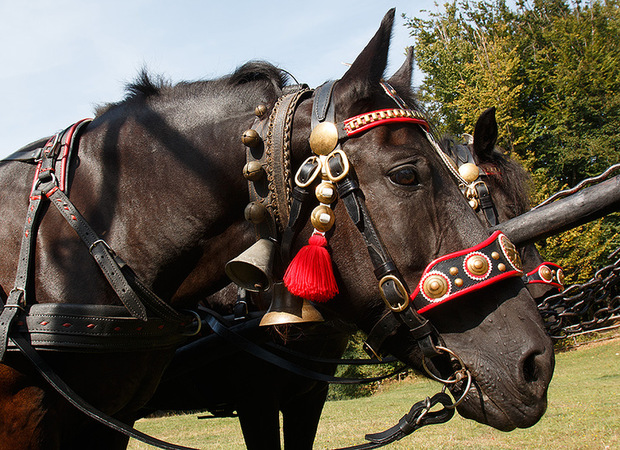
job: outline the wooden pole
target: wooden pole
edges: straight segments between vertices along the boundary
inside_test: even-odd
[[[620,210],[620,174],[610,179],[544,206],[530,211],[491,228],[492,232],[499,229],[506,234],[515,245],[520,246],[526,245],[559,233]]]

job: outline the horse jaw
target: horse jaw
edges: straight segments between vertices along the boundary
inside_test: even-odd
[[[459,413],[464,417],[486,424],[503,431],[530,427],[540,419],[546,410],[547,402],[547,389],[552,377],[554,366],[554,356],[552,343],[526,289],[516,282],[506,288],[520,289],[518,294],[498,304],[496,299],[479,297],[475,298],[466,297],[455,301],[453,305],[443,305],[428,316],[436,326],[446,346],[457,354],[463,361],[473,377],[473,385],[458,408]],[[455,398],[459,398],[462,393],[460,386],[452,390]],[[464,329],[462,323],[475,323],[478,325]]]

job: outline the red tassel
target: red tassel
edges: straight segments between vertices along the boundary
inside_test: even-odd
[[[289,265],[284,276],[284,283],[287,288],[292,294],[305,299],[317,302],[323,302],[332,298],[339,292],[333,272],[331,258],[326,248],[327,242],[326,238],[320,233],[314,233],[309,240],[309,245],[302,247]]]

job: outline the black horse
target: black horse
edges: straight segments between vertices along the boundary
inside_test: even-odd
[[[223,265],[252,244],[256,234],[243,215],[248,198],[248,185],[241,175],[247,153],[238,138],[255,122],[254,109],[260,104],[272,109],[286,81],[282,72],[268,65],[253,63],[222,79],[167,86],[146,81],[135,85],[126,100],[98,111],[97,118],[82,131],[79,141],[79,167],[74,165],[69,178],[72,202],[100,238],[90,246],[94,253],[109,245],[132,269],[131,282],[153,292],[177,309],[194,307],[198,301],[222,289],[227,282]],[[378,123],[339,139],[351,167],[349,179],[361,188],[350,188],[368,231],[372,223],[393,263],[383,268],[390,284],[418,286],[413,294],[435,290],[437,283],[418,284],[429,262],[442,255],[469,255],[490,242],[486,229],[459,190],[453,170],[445,163],[420,119],[410,116]],[[546,410],[546,391],[553,372],[553,352],[534,302],[518,276],[508,276],[450,300],[442,296],[415,305],[434,326],[435,341],[459,355],[475,380],[458,409],[462,415],[504,430],[533,425]],[[128,439],[80,414],[43,382],[11,346],[0,366],[0,446],[7,448],[124,448]],[[334,205],[336,225],[328,234],[339,293],[322,308],[370,333],[379,321],[396,321],[379,348],[420,370],[423,351],[431,355],[433,348],[426,336],[416,335],[399,320],[417,320],[413,305],[400,296],[404,306],[398,321],[377,293],[374,265],[366,252],[365,238],[353,221],[343,199]],[[90,353],[72,351],[46,352],[44,357],[74,390],[99,409],[129,423],[153,393],[174,351],[174,345],[135,349],[128,345],[104,352]],[[37,305],[117,305],[119,298],[62,215],[51,209],[40,220],[26,300],[7,309],[30,311]],[[390,108],[409,114],[380,83],[385,69],[394,12],[389,12],[371,41],[327,96],[303,98],[291,123],[290,165],[297,169],[310,154],[309,138],[314,107],[330,96],[335,122]],[[25,211],[35,168],[11,161],[0,165],[0,187],[3,194],[0,239],[5,256],[0,263],[0,281],[4,303],[11,304]],[[453,369],[445,353],[427,362],[430,369],[448,378]],[[520,268],[508,243],[501,239],[503,261],[514,269],[507,274],[517,275]],[[63,195],[49,187],[53,177],[43,175],[34,186],[51,200]],[[394,88],[410,105],[409,80],[392,79]],[[9,323],[9,341],[19,343],[23,324]],[[300,248],[313,229],[306,227],[295,241],[294,250]],[[133,316],[141,317],[141,308],[132,302]],[[463,385],[452,388],[456,395],[463,393]],[[157,307],[159,317],[166,308]]]
[[[156,392],[144,410],[145,414],[160,410],[170,411],[209,410],[216,415],[229,415],[237,411],[247,448],[280,448],[280,429],[279,412],[282,412],[284,447],[295,449],[312,448],[320,417],[328,391],[328,383],[320,380],[295,374],[285,368],[259,359],[214,334],[201,338],[199,346],[195,343],[178,351]],[[494,108],[490,108],[482,113],[476,125],[473,141],[466,145],[446,136],[442,141],[442,147],[448,149],[453,159],[458,160],[457,151],[461,153],[462,162],[471,160],[484,171],[484,180],[492,194],[496,220],[505,221],[529,210],[528,176],[520,165],[506,156],[496,146],[498,132]],[[293,360],[305,367],[325,375],[334,375],[335,364],[314,362],[315,357],[333,359],[342,356],[351,329],[341,322],[307,325],[297,330],[297,335],[284,343],[279,335],[255,329],[259,322],[255,321],[244,330],[253,334],[258,342],[274,342],[295,351]],[[234,315],[234,299],[238,289],[231,285],[204,301],[205,305],[223,315]],[[519,249],[525,272],[529,272],[543,262],[535,247],[531,245]],[[411,78],[412,73],[413,53],[409,48],[406,61],[389,82],[395,84]],[[548,284],[528,284],[527,286],[537,303],[555,287]],[[252,302],[248,292],[246,299],[252,312],[262,310],[259,302]],[[483,221],[487,220],[480,207],[478,213]],[[214,346],[228,349],[214,352]],[[267,347],[271,352],[278,347]]]

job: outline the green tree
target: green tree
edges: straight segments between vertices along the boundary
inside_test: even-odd
[[[497,106],[500,134],[499,145],[522,163],[532,173],[534,202],[542,200],[557,190],[574,185],[582,179],[598,173],[620,160],[620,0],[593,0],[585,5],[579,2],[569,4],[564,0],[535,0],[531,3],[519,0],[513,12],[503,0],[485,1],[453,0],[425,19],[406,19],[415,40],[415,60],[425,76],[419,92],[441,130],[452,134],[471,133],[479,113],[490,106]],[[552,239],[542,253],[550,259],[565,259],[569,266],[580,266],[590,269],[604,263],[604,256],[619,244],[620,221],[615,213],[601,221],[584,226],[570,239]],[[590,277],[587,269],[578,278]],[[588,245],[597,247],[588,252]]]

